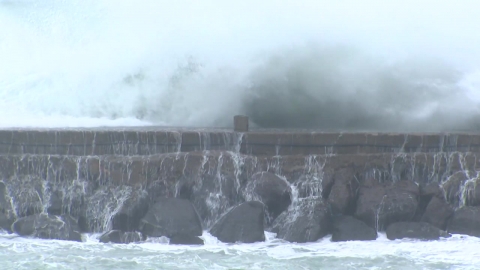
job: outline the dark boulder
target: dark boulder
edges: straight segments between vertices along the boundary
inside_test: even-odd
[[[398,222],[392,224],[388,226],[386,230],[387,238],[391,240],[401,239],[406,238],[418,239],[423,240],[437,240],[441,237],[449,237],[450,235],[444,231],[437,228],[428,223],[424,222]]]
[[[165,236],[169,238],[179,234],[195,236],[199,236],[202,235],[202,228],[200,220],[192,204],[188,200],[173,198],[162,198],[156,203],[150,207],[146,215],[140,220],[140,230],[145,236],[158,237]]]
[[[445,195],[446,198],[449,203],[455,206],[458,206],[460,201],[462,191],[461,188],[465,182],[469,177],[467,176],[465,172],[461,171],[460,171],[453,174],[443,183],[442,187],[444,191]]]
[[[112,229],[126,232],[130,232],[138,230],[140,221],[146,214],[148,210],[149,202],[146,191],[140,190],[134,193],[123,203],[118,212],[113,215],[112,220]]]
[[[138,232],[124,232],[117,230],[112,230],[107,232],[100,236],[99,241],[102,243],[111,243],[126,244],[134,242],[139,242],[143,240],[143,236]]]
[[[57,186],[56,184],[51,182],[47,183],[47,188],[48,192],[46,194],[50,196],[45,196],[48,201],[48,205],[46,208],[46,212],[51,215],[62,215],[67,214],[73,217],[77,218],[85,214],[85,205],[87,201],[91,203],[91,200],[85,198],[91,191],[92,186],[87,183],[83,183],[76,181],[69,183],[62,183],[61,186]]]
[[[377,237],[377,233],[374,229],[367,225],[363,222],[350,216],[341,216],[334,219],[332,234],[332,242],[349,241],[362,241],[375,240]]]
[[[443,189],[442,188],[438,183],[433,182],[429,183],[420,185],[420,187],[421,195],[425,197],[430,197],[445,198]]]
[[[63,210],[63,196],[62,192],[58,191],[55,191],[50,194],[50,198],[49,205],[47,209],[47,213],[51,215],[62,215],[64,211]]]
[[[272,173],[268,172],[260,172],[255,174],[251,177],[251,181],[247,184],[247,194],[252,195],[250,200],[256,200],[260,201],[264,203],[270,216],[274,219],[281,213],[286,210],[291,203],[291,187],[287,181]]]
[[[415,183],[411,181],[399,181],[394,184],[386,186],[382,185],[368,186],[362,186],[359,191],[356,210],[354,217],[363,221],[369,226],[378,230],[378,231],[383,230],[389,225],[395,222],[406,221],[412,221],[416,213],[418,205],[417,199],[420,193],[419,186]]]
[[[265,240],[264,229],[264,220],[265,212],[263,203],[256,201],[248,201],[234,208],[219,219],[210,230],[210,233],[222,242],[231,243],[239,242],[246,243],[260,242]]]
[[[444,198],[439,198],[435,196],[431,198],[431,199],[427,206],[423,215],[420,221],[426,222],[442,230],[446,230],[447,223],[449,219],[453,216],[454,212],[453,208],[448,204]]]
[[[15,218],[14,217],[0,212],[0,231],[3,230],[9,232],[11,232],[11,227],[14,222],[15,222]]]
[[[2,182],[0,182],[0,230],[7,230],[5,231],[11,232],[11,226],[15,220],[16,218],[11,201],[8,195],[5,184]]]
[[[469,180],[468,179],[465,184],[464,195],[465,193],[464,199],[465,205],[470,206],[480,206],[480,177],[477,177],[477,178]]]
[[[334,183],[329,194],[328,199],[332,208],[333,213],[344,214],[353,214],[358,187],[358,182],[355,178],[354,170],[349,168],[342,168],[334,173]]]
[[[176,235],[172,237],[171,236],[169,243],[169,244],[180,245],[204,245],[204,241],[200,238],[198,236],[184,235]]]
[[[195,153],[189,153],[185,165],[181,167],[181,177],[177,178],[175,188],[176,190],[175,197],[187,199],[191,201],[199,215],[204,227],[210,227],[228,210],[239,203],[244,201],[241,192],[240,186],[244,186],[244,181],[241,173],[237,173],[236,163],[234,158],[231,153],[220,151],[211,151],[207,154],[201,152]]]
[[[466,206],[456,210],[452,219],[448,225],[448,232],[454,234],[464,234],[472,236],[480,237],[480,207],[470,207]]]
[[[329,205],[318,198],[304,198],[297,201],[285,212],[275,219],[272,226],[272,231],[277,233],[277,238],[283,239],[290,242],[304,243],[307,242],[313,242],[323,237],[331,232],[332,219]]]
[[[183,176],[177,184],[177,197],[190,200],[197,211],[205,227],[210,227],[216,221],[229,209],[235,205],[240,197],[238,193],[239,189],[238,184],[233,174],[228,172],[217,174],[217,171],[211,171],[207,170],[207,171],[197,176],[191,176],[189,177]]]
[[[42,186],[43,180],[41,178],[28,175],[17,175],[10,179],[9,180],[10,194],[13,202],[16,215],[19,218],[41,213],[43,212],[44,187]]]
[[[20,236],[30,236],[38,238],[47,239],[67,240],[76,241],[82,241],[78,226],[75,219],[69,216],[57,216],[45,214],[37,214],[18,219],[12,226],[12,230]]]
[[[308,175],[303,175],[298,178],[295,182],[294,184],[298,192],[298,197],[300,198],[313,197],[320,197],[322,196],[323,186],[326,181],[325,178],[321,179],[315,175],[307,174]]]

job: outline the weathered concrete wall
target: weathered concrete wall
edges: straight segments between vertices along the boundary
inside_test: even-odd
[[[477,224],[480,217],[480,155],[480,134],[390,134],[254,131],[240,133],[229,130],[183,130],[146,128],[129,129],[34,130],[0,130],[0,220],[9,221],[2,228],[8,228],[14,220],[35,214],[70,215],[88,232],[100,232],[111,228],[116,217],[133,215],[140,208],[144,214],[159,198],[180,198],[189,200],[199,214],[204,229],[208,228],[230,209],[252,198],[248,187],[256,173],[270,172],[287,181],[296,193],[292,194],[295,200],[307,199],[323,203],[336,214],[353,216],[375,229],[384,230],[391,222],[406,221],[426,221],[441,229],[452,228],[452,232],[480,235]],[[448,223],[471,225],[473,229],[456,229]],[[476,220],[463,222],[463,211]],[[479,214],[470,215],[468,210]]]
[[[61,155],[147,155],[176,152],[185,152],[205,150],[222,150],[233,151],[251,155],[303,155],[342,154],[412,152],[480,152],[480,134],[403,134],[373,133],[343,133],[266,131],[253,131],[245,133],[239,133],[228,130],[181,130],[144,128],[130,129],[113,129],[109,130],[99,129],[61,130],[48,129],[40,130],[0,130],[0,154],[38,154]]]
[[[45,211],[53,205],[61,204],[61,211],[78,216],[85,216],[89,221],[90,231],[101,231],[108,227],[111,216],[120,210],[123,203],[128,204],[128,200],[144,194],[151,203],[162,197],[184,197],[192,200],[207,227],[229,208],[245,200],[245,188],[251,176],[256,172],[268,171],[282,176],[293,185],[298,186],[299,196],[318,196],[327,198],[334,183],[341,178],[355,179],[360,184],[371,185],[370,181],[380,184],[393,184],[399,181],[406,181],[416,183],[421,186],[433,185],[446,188],[445,193],[447,197],[451,194],[450,202],[453,206],[468,205],[469,201],[480,203],[480,194],[466,190],[477,186],[465,186],[466,178],[457,183],[455,179],[450,180],[452,174],[459,171],[468,172],[474,179],[480,168],[479,154],[445,153],[326,155],[310,156],[257,157],[221,151],[206,152],[176,153],[158,155],[129,157],[123,156],[79,156],[13,155],[0,157],[0,177],[5,184],[14,204],[15,212],[21,216],[28,213]],[[338,176],[344,174],[346,169],[348,176]]]

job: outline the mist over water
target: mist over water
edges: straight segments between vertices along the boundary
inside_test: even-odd
[[[480,37],[476,32],[480,21],[476,13],[480,6],[477,1],[464,1],[460,4],[450,1],[361,1],[272,1],[147,1],[76,0],[70,1],[0,0],[0,127],[39,126],[113,126],[136,125],[201,126],[230,126],[234,114],[248,114],[253,124],[260,127],[392,131],[480,130]]]

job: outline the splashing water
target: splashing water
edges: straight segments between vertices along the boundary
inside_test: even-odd
[[[314,243],[302,244],[286,243],[274,238],[274,235],[267,233],[266,243],[229,245],[218,242],[216,238],[205,232],[202,237],[206,242],[205,246],[199,247],[167,245],[168,239],[161,238],[153,239],[147,243],[123,245],[119,244],[98,244],[97,235],[86,235],[86,242],[80,243],[64,241],[54,241],[23,239],[12,235],[0,234],[0,256],[6,268],[21,269],[41,268],[46,269],[70,269],[74,264],[76,268],[99,269],[111,268],[120,269],[144,269],[148,268],[181,269],[203,268],[208,269],[368,269],[474,269],[480,263],[478,251],[475,247],[479,244],[478,238],[455,235],[451,238],[428,242],[405,240],[390,241],[382,234],[376,241],[335,243],[326,238]]]
[[[404,1],[398,2],[368,1],[361,4],[355,1],[340,2],[303,0],[299,2],[257,1],[174,1],[71,1],[1,0],[0,8],[0,111],[3,115],[0,126],[7,127],[30,126],[118,126],[133,125],[208,126],[229,126],[233,114],[246,113],[258,127],[300,127],[334,129],[417,130],[477,129],[479,116],[480,52],[477,45],[480,39],[476,33],[478,1],[464,1],[461,6],[454,2]]]

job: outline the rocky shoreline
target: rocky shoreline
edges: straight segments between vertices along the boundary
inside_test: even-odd
[[[81,241],[81,233],[105,232],[100,238],[101,242],[127,243],[143,241],[149,237],[167,236],[172,244],[204,244],[199,237],[205,229],[220,241],[228,243],[251,243],[265,240],[264,231],[276,232],[278,238],[297,243],[313,242],[331,234],[332,241],[375,240],[378,232],[386,232],[388,239],[412,238],[426,240],[434,240],[454,234],[462,234],[480,237],[480,188],[476,188],[480,179],[477,174],[479,166],[476,153],[437,153],[294,156],[252,156],[226,151],[203,151],[136,157],[95,156],[85,157],[55,156],[16,156],[0,157],[0,167],[3,180],[0,184],[0,227],[21,236],[77,241]]]

